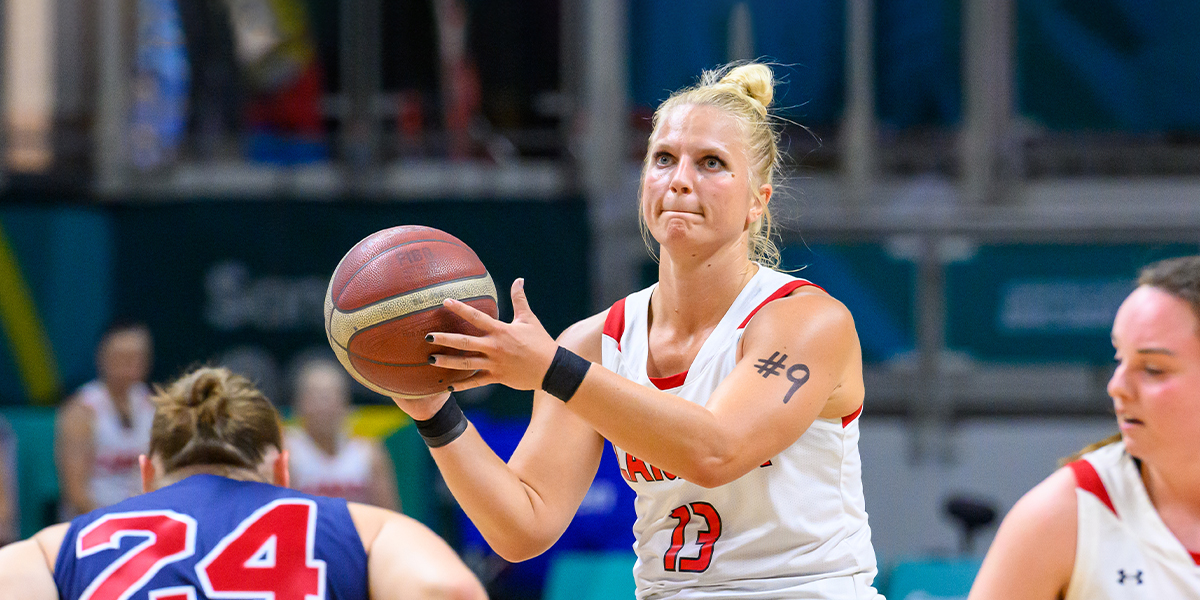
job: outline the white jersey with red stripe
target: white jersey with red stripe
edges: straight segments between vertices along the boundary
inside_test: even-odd
[[[759,468],[726,485],[710,489],[685,481],[615,447],[622,475],[637,494],[634,548],[638,557],[634,570],[638,599],[773,598],[879,599],[872,585],[877,569],[862,489],[857,413],[842,419],[817,419],[792,445]],[[734,369],[743,329],[761,306],[810,283],[761,266],[710,335],[687,371],[668,378],[650,378],[647,373],[648,307],[655,285],[619,301],[609,310],[602,340],[603,366],[630,380],[657,388],[704,406],[715,389]]]
[[[339,440],[337,453],[331,456],[319,448],[301,427],[289,427],[285,434],[285,443],[290,455],[290,484],[293,489],[314,495],[343,498],[354,502],[371,503],[369,492],[372,472],[373,451],[371,442],[363,438],[344,436]]]
[[[136,383],[128,390],[130,417],[129,426],[123,424],[106,386],[96,379],[82,386],[78,393],[81,403],[93,411],[94,462],[89,483],[89,491],[94,502],[100,507],[109,506],[142,492],[138,456],[147,453],[155,408],[150,400],[150,389],[143,383]]]
[[[1078,525],[1077,546],[1073,571],[1065,600],[1082,600],[1200,598],[1200,555],[1190,553],[1165,525],[1151,501],[1134,458],[1127,453],[1123,441],[1101,448],[1068,465],[1074,472],[1077,482]]]

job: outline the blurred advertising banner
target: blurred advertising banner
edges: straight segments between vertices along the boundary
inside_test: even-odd
[[[1104,366],[1112,361],[1110,329],[1119,305],[1134,288],[1140,268],[1157,260],[1200,252],[1200,244],[1098,243],[1063,244],[978,243],[966,238],[955,238],[944,245],[945,348],[979,361],[1001,363],[1083,363]],[[821,286],[846,305],[853,314],[867,364],[905,359],[916,348],[919,241],[903,235],[876,242],[824,243],[784,246],[782,267]]]
[[[546,328],[555,335],[586,314],[588,299],[586,214],[583,201],[555,201],[358,203],[207,201],[157,205],[123,204],[88,210],[33,206],[0,209],[0,286],[3,341],[0,345],[0,403],[51,402],[94,375],[93,349],[105,324],[115,317],[146,320],[155,337],[154,381],[164,381],[199,363],[221,363],[247,373],[281,404],[287,404],[286,378],[295,364],[313,354],[329,352],[323,328],[322,306],[329,276],[343,255],[358,241],[377,230],[404,224],[426,225],[447,231],[472,247],[487,266],[499,289],[501,318],[512,319],[508,289],[514,278],[525,277],[530,300]],[[463,400],[480,404],[528,402],[528,395],[488,387]],[[365,401],[383,400],[359,389]]]
[[[1194,109],[1200,99],[1200,79],[1194,66],[1200,57],[1200,39],[1194,34],[1200,25],[1200,4],[1191,1],[1147,2],[1140,0],[1100,0],[1085,2],[1031,0],[1017,2],[1017,70],[1020,112],[1040,125],[1054,130],[1183,131],[1200,130],[1200,117]]]
[[[94,374],[93,348],[111,314],[112,252],[112,222],[101,210],[69,208],[48,208],[26,205],[0,208],[0,388],[0,404],[55,404],[62,395]]]
[[[946,268],[947,346],[966,352],[977,359],[1010,362],[1060,361],[1102,364],[1112,363],[1113,350],[1110,338],[1111,325],[1121,303],[1134,288],[1140,268],[1157,260],[1200,252],[1199,244],[1007,244],[978,245]]]
[[[375,230],[416,223],[445,230],[473,248],[489,270],[499,289],[501,318],[512,319],[507,289],[515,277],[526,277],[529,297],[547,329],[555,335],[575,320],[585,317],[589,290],[586,275],[586,221],[583,202],[430,202],[407,203],[209,202],[162,206],[126,206],[113,211],[115,244],[114,307],[121,314],[143,315],[156,336],[156,378],[167,378],[196,362],[219,362],[253,376],[270,396],[287,404],[287,380],[295,365],[315,353],[329,353],[321,313],[329,277],[339,261],[352,246]]]

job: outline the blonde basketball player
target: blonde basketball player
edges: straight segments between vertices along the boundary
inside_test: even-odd
[[[1050,476],[1019,501],[1004,520],[977,577],[969,600],[1025,598],[1079,600],[1200,598],[1200,430],[1200,256],[1158,262],[1142,270],[1138,288],[1120,305],[1111,332],[1118,365],[1107,387],[1113,402],[1120,434]]]
[[[531,424],[507,465],[488,448],[447,395],[396,402],[415,418],[451,491],[494,549],[508,560],[524,560],[545,551],[565,530],[597,471],[605,437],[616,445],[623,476],[637,493],[635,578],[638,598],[877,598],[872,583],[876,568],[861,485],[857,419],[864,398],[859,341],[849,311],[821,288],[771,269],[778,256],[769,240],[771,199],[779,155],[769,112],[774,80],[767,65],[751,64],[706,74],[699,86],[676,93],[656,110],[639,196],[644,227],[662,247],[658,283],[569,328],[555,343],[530,311],[520,279],[513,285],[514,322],[506,325],[453,300],[445,305],[486,332],[480,338],[437,332],[431,342],[476,353],[472,356],[434,355],[435,365],[480,372],[453,389],[496,383],[535,392]]]

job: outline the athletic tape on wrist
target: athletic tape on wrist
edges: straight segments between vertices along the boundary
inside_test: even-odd
[[[441,447],[455,440],[464,433],[468,425],[468,421],[458,405],[454,397],[450,396],[446,402],[432,418],[425,420],[414,420],[415,426],[428,447],[433,448]]]
[[[579,387],[592,363],[572,352],[560,346],[557,350],[551,364],[544,377],[541,388],[545,391],[565,402],[569,401]]]

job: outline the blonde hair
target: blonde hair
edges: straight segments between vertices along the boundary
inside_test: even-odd
[[[662,117],[674,108],[685,105],[701,105],[719,108],[737,119],[743,132],[750,169],[750,191],[757,196],[759,187],[765,184],[774,186],[774,180],[780,168],[779,127],[768,111],[774,96],[774,76],[769,66],[759,63],[731,63],[714,70],[703,72],[698,84],[675,92],[659,105],[653,116],[651,139],[658,131]],[[748,241],[748,257],[753,261],[771,267],[777,267],[780,261],[779,251],[772,239],[772,218],[769,206],[764,203],[762,215],[750,226]],[[653,256],[654,252],[645,220],[639,209],[639,221],[643,237]],[[648,152],[643,167],[643,179],[651,158]]]
[[[281,421],[273,405],[249,380],[224,368],[202,367],[186,374],[164,387],[156,386],[153,398],[155,413],[152,426],[149,453],[160,457],[166,474],[186,466],[215,465],[254,469],[261,463],[269,446],[282,450]]]

